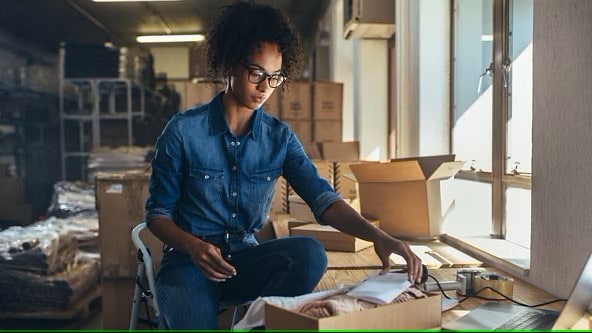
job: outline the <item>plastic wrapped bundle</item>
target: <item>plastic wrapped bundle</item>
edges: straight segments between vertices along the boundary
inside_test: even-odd
[[[15,226],[10,227],[0,232],[0,268],[27,271],[33,272],[37,274],[50,274],[60,269],[72,261],[77,248],[74,238],[68,235],[60,235],[53,226],[39,225],[25,227]]]
[[[53,216],[63,218],[75,216],[82,214],[91,215],[96,214],[94,184],[79,182],[60,181],[54,184],[54,191],[51,204],[48,210],[47,216]]]

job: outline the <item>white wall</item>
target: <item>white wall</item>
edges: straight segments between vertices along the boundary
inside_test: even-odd
[[[343,0],[333,0],[329,10],[331,11],[326,14],[330,17],[331,26],[330,33],[331,46],[330,47],[330,64],[331,68],[330,73],[332,81],[341,82],[344,84],[343,93],[343,130],[342,137],[344,141],[350,141],[358,139],[354,132],[354,124],[355,120],[354,113],[354,104],[357,99],[354,93],[354,45],[353,41],[343,39]]]
[[[398,0],[396,4],[395,16],[396,20],[397,112],[397,157],[441,154],[450,152],[449,142],[450,30],[450,2],[441,0]]]
[[[361,159],[370,160],[384,160],[388,158],[388,124],[385,120],[388,116],[388,45],[388,41],[384,39],[368,40],[364,39],[344,40],[343,35],[343,0],[334,0],[331,5],[331,10],[327,14],[331,16],[331,81],[344,82],[343,121],[343,133],[342,137],[344,141],[359,140]]]
[[[592,123],[592,56],[592,0],[535,0],[534,4],[533,99],[533,156],[531,270],[529,278],[531,282],[560,297],[567,297],[586,259],[592,250]]]
[[[162,72],[167,73],[167,79],[172,80],[185,79],[189,79],[189,47],[185,46],[165,46],[161,47],[151,47],[150,50],[154,57],[154,69],[156,74]]]
[[[383,161],[388,159],[388,123],[385,119],[388,119],[388,74],[386,70],[388,66],[388,40],[360,40],[355,43],[358,56],[358,66],[355,66],[355,77],[357,77],[357,102],[354,110],[357,114],[354,126],[360,142],[360,152],[361,158],[366,160]]]

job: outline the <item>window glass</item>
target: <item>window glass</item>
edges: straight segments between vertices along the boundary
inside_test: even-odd
[[[446,217],[442,226],[443,233],[451,234],[457,237],[488,236],[491,231],[492,220],[491,201],[491,184],[459,179],[454,179],[453,185],[454,201],[454,205]],[[443,190],[446,190],[446,183],[442,182]]]
[[[453,139],[453,150],[458,160],[468,161],[466,168],[472,165],[476,168],[491,172],[492,141],[492,78],[487,71],[492,61],[493,33],[493,5],[491,0],[457,0],[454,18],[454,90],[453,125],[452,129]]]
[[[531,211],[530,207],[531,203],[531,191],[526,189],[509,187],[506,190],[506,226],[507,226],[505,239],[522,246],[526,248],[530,248],[531,224]]]

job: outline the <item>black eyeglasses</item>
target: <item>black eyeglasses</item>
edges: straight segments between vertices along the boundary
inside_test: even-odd
[[[240,64],[248,70],[248,76],[249,82],[255,84],[259,84],[267,78],[270,87],[275,88],[279,87],[285,82],[287,78],[283,74],[279,73],[268,73],[264,70],[260,68],[253,67],[253,65],[249,65],[242,63]]]

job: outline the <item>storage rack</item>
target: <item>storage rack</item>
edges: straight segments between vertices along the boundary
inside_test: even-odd
[[[145,102],[147,89],[138,82],[125,78],[66,78],[64,74],[65,62],[65,50],[61,48],[59,58],[59,107],[60,131],[61,176],[63,180],[86,179],[87,172],[86,163],[92,149],[101,146],[102,142],[101,127],[101,122],[105,120],[121,120],[126,122],[127,132],[126,144],[130,146],[134,144],[133,139],[133,122],[135,117],[144,118],[145,114]],[[70,160],[74,158],[78,160],[78,170],[77,175],[71,176]],[[70,142],[77,135],[71,136],[72,128],[78,126],[77,143]]]

